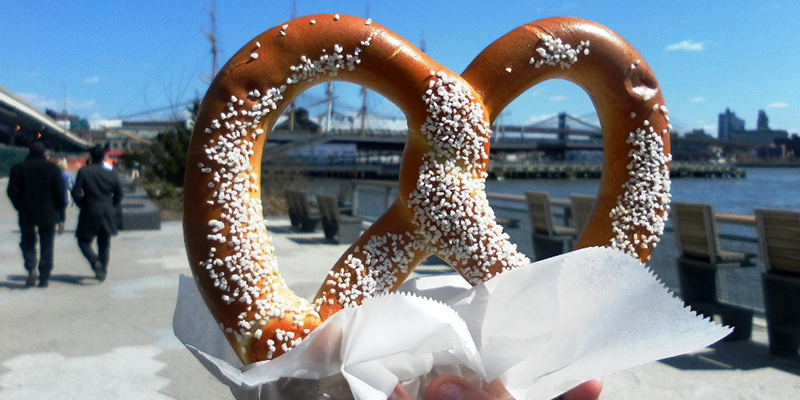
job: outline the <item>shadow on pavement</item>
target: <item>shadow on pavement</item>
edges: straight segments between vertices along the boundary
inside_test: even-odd
[[[298,244],[303,245],[332,245],[337,243],[331,241],[327,241],[324,237],[318,238],[291,237],[288,238],[288,239]]]
[[[98,283],[97,279],[95,278],[93,274],[82,275],[66,274],[53,274],[50,279],[51,282],[60,282],[77,285],[89,285]]]
[[[51,282],[58,282],[82,286],[96,284],[97,282],[93,275],[56,274],[52,274],[49,280]],[[18,274],[20,275],[8,275],[6,281],[0,281],[0,288],[17,289],[27,289],[25,283],[27,279],[27,275]]]
[[[25,285],[26,280],[28,275],[10,275],[7,277],[7,281],[0,281],[0,288],[15,289],[29,289]]]
[[[281,226],[268,226],[267,229],[270,232],[286,234],[288,234],[298,232],[291,227],[290,223],[289,225]]]
[[[770,354],[768,345],[750,340],[719,342],[702,351],[662,360],[661,363],[683,370],[755,370],[765,368],[775,368],[796,375],[800,375],[800,356],[780,358]]]

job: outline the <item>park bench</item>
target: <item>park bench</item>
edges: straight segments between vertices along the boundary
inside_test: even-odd
[[[719,316],[723,324],[733,327],[734,331],[725,340],[742,340],[751,338],[754,311],[721,301],[718,297],[718,279],[720,270],[754,266],[752,259],[754,254],[724,250],[721,247],[713,207],[709,204],[673,202],[671,207],[675,222],[676,247],[679,252],[678,267],[681,296],[690,307],[700,314],[708,317]]]
[[[775,355],[796,355],[800,346],[800,211],[757,208],[755,212],[761,254],[766,270],[762,276],[763,288],[770,352]]]
[[[319,212],[312,207],[310,203],[307,195],[304,191],[287,189],[285,195],[291,224],[294,229],[304,232],[313,232],[319,222],[320,218]]]
[[[531,224],[534,253],[536,260],[540,260],[552,257],[563,253],[569,249],[570,244],[575,237],[575,229],[571,227],[557,225],[554,220],[549,195],[547,192],[527,191],[525,195],[528,212]]]
[[[574,227],[576,234],[580,235],[587,222],[596,203],[596,196],[574,194],[570,194],[569,198]]]
[[[362,221],[360,218],[344,215],[342,214],[336,197],[324,194],[318,194],[316,197],[324,233],[326,239],[338,243],[351,244],[360,236],[362,229]]]
[[[116,208],[116,216],[119,230],[129,231],[136,230],[161,230],[161,211],[157,205],[151,200],[146,192],[142,188],[137,188],[131,193],[124,195],[120,206]]]
[[[336,196],[336,201],[340,213],[347,216],[353,216],[353,184],[340,184],[338,192]]]

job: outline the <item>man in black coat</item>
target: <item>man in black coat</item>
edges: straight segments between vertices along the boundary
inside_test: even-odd
[[[38,141],[31,144],[26,160],[13,166],[10,172],[7,193],[14,207],[18,212],[18,219],[21,235],[20,247],[22,251],[25,267],[28,272],[26,286],[32,286],[36,283],[37,273],[37,256],[36,252],[37,236],[40,248],[40,256],[38,261],[39,287],[46,287],[53,268],[55,227],[62,219],[67,205],[65,194],[66,189],[62,180],[60,167],[46,159],[46,149],[43,143]]]
[[[91,163],[79,169],[72,191],[72,197],[80,209],[76,236],[81,251],[89,262],[98,280],[102,282],[106,277],[110,254],[110,238],[118,233],[115,208],[120,206],[123,196],[121,184],[116,173],[104,165],[105,149],[99,145],[95,145],[90,151]],[[97,237],[98,253],[93,252],[93,241]]]

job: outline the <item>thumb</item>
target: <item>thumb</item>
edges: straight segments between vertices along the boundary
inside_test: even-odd
[[[425,399],[430,400],[494,400],[496,398],[474,385],[459,377],[452,375],[446,375],[441,377],[434,379],[428,387],[425,393]]]

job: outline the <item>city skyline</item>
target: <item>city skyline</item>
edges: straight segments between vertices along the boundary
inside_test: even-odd
[[[652,67],[660,83],[677,132],[701,128],[716,137],[718,115],[728,108],[746,121],[746,129],[755,129],[758,110],[766,110],[772,128],[800,132],[799,102],[800,76],[791,68],[800,61],[800,55],[783,49],[800,37],[799,9],[787,1],[767,1],[754,5],[731,2],[721,6],[682,1],[651,5],[630,1],[609,1],[601,5],[585,2],[504,1],[453,7],[451,2],[326,2],[297,0],[296,16],[323,13],[338,13],[369,17],[419,46],[423,43],[428,54],[447,68],[460,73],[485,46],[517,26],[549,16],[570,15],[593,20],[608,26],[634,45]],[[203,30],[210,30],[210,1],[178,1],[165,4],[148,0],[123,6],[85,1],[65,3],[48,0],[27,2],[11,0],[0,6],[9,22],[0,26],[0,58],[13,61],[0,68],[0,84],[38,107],[64,110],[94,121],[124,117],[163,117],[164,112],[146,113],[184,103],[204,94],[211,71],[210,45]],[[258,33],[287,21],[292,13],[292,1],[217,5],[217,34],[220,50],[220,65]],[[503,124],[527,124],[564,111],[580,117],[593,113],[592,103],[580,88],[570,83],[551,81],[530,89],[511,104],[501,117]],[[362,104],[357,86],[337,82],[337,103],[342,113],[355,113]],[[396,107],[372,93],[369,102],[371,111],[379,115],[402,116]],[[325,94],[317,87],[299,100],[299,105],[309,107],[315,116],[323,113],[318,104]]]

